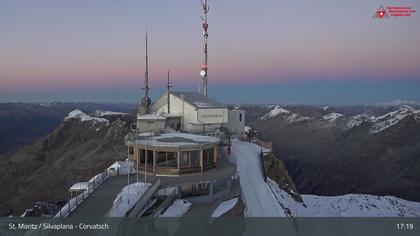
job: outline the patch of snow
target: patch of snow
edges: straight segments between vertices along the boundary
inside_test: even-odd
[[[352,117],[348,120],[347,125],[350,128],[356,127],[360,125],[364,122],[368,122],[373,123],[369,133],[378,133],[396,124],[405,118],[410,115],[414,115],[414,118],[417,119],[419,118],[420,110],[416,110],[410,106],[402,105],[398,110],[394,111],[388,113],[378,117],[370,116],[363,114],[356,115]]]
[[[271,111],[265,114],[265,115],[260,118],[261,120],[265,120],[276,117],[277,116],[280,114],[290,114],[291,112],[282,108],[279,106],[275,106]]]
[[[249,133],[252,129],[252,128],[248,126],[244,126],[244,130],[242,131],[246,134]]]
[[[279,106],[274,106],[274,108],[269,112],[264,115],[259,119],[263,120],[267,120],[276,117],[280,115],[284,118],[284,120],[288,122],[288,123],[299,122],[312,119],[310,117],[300,116],[299,114],[295,113],[292,112],[282,108]]]
[[[198,107],[210,107],[213,105],[208,103],[195,101],[195,102],[192,103]]]
[[[100,117],[108,115],[127,115],[129,114],[121,112],[117,112],[102,110],[96,110],[95,113],[96,116]]]
[[[72,191],[76,191],[89,190],[89,182],[80,182],[78,183],[77,183],[72,186],[71,186],[69,190]]]
[[[360,114],[358,115],[353,116],[348,120],[347,125],[350,129],[351,128],[360,126],[363,122],[374,122],[376,118],[373,116],[369,116],[362,114]]]
[[[323,109],[325,111],[329,109],[331,107],[327,106],[324,106]]]
[[[344,115],[340,113],[338,113],[332,112],[334,113],[330,113],[325,115],[320,119],[329,123],[333,123],[340,118],[344,117]]]
[[[405,106],[402,106],[397,110],[378,117],[375,120],[375,122],[371,129],[371,133],[378,133],[396,124],[403,119],[409,115],[412,115],[417,113],[419,111],[417,111],[411,107],[407,106],[403,105]]]
[[[274,217],[285,216],[285,213],[268,185],[264,180],[261,171],[261,163],[259,155],[261,149],[258,145],[251,143],[239,141],[238,139],[234,139],[232,143],[233,159],[231,159],[237,166],[237,172],[240,177],[240,185],[245,207],[245,216],[250,217]]]
[[[114,201],[113,207],[111,209],[108,216],[113,217],[124,217],[127,213],[127,212],[133,208],[136,203],[151,185],[150,183],[137,182],[137,183],[132,184],[125,186]]]
[[[113,171],[116,173],[121,174],[125,174],[132,173],[130,174],[136,173],[136,171],[134,167],[134,163],[130,161],[117,161],[107,168],[107,171]]]
[[[92,121],[96,123],[97,122],[109,123],[109,120],[105,119],[106,118],[102,118],[94,117],[90,116],[78,109],[76,109],[69,113],[68,116],[66,116],[64,120],[75,119],[79,119],[83,122],[84,121]]]
[[[159,114],[147,114],[143,115],[138,115],[137,118],[139,120],[165,120],[167,119],[163,116]]]
[[[391,196],[379,196],[364,194],[350,194],[339,196],[327,196],[305,195],[301,195],[306,206],[301,203],[297,202],[286,192],[278,187],[276,183],[270,179],[267,180],[274,193],[281,202],[284,208],[288,208],[290,210],[292,217],[402,217],[416,217],[420,216],[420,203],[417,202],[413,202]]]
[[[420,120],[420,110],[417,110],[415,116],[413,117],[417,120]]]
[[[223,202],[219,204],[219,205],[213,212],[211,216],[212,217],[219,217],[226,213],[227,212],[231,209],[236,205],[238,201],[238,197],[228,200]]]
[[[189,201],[182,199],[178,199],[174,201],[174,202],[165,212],[158,216],[161,217],[181,217],[190,209],[192,205]]]
[[[159,135],[151,136],[145,136],[143,137],[139,135],[135,143],[157,146],[170,146],[174,147],[187,146],[192,146],[197,145],[201,143],[219,143],[220,139],[216,137],[209,136],[199,135],[184,133],[173,132],[171,133],[164,133]],[[177,137],[181,141],[173,141],[170,139],[176,139]]]

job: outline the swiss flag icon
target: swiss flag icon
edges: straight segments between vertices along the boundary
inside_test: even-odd
[[[376,12],[374,16],[374,18],[380,18],[378,19],[387,18],[388,16],[388,15],[385,9],[384,7],[383,9],[382,5]]]

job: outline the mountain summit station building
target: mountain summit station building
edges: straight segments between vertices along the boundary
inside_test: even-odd
[[[151,114],[137,114],[137,122],[132,126],[133,131],[126,139],[130,158],[135,162],[138,170],[149,175],[170,175],[177,176],[185,174],[200,173],[218,166],[221,153],[221,143],[226,143],[227,136],[241,134],[245,124],[245,112],[238,108],[229,110],[227,106],[199,93],[193,92],[168,92],[151,104]]]

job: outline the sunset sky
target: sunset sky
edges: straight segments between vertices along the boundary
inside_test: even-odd
[[[412,16],[377,20],[372,17],[380,5],[410,6],[419,12],[420,6],[419,0],[401,1],[333,1],[223,0],[209,0],[209,94],[224,102],[264,103],[353,104],[384,102],[400,98],[406,100],[420,100],[420,12]],[[146,24],[149,31],[150,81],[154,98],[163,92],[167,69],[171,70],[171,78],[176,90],[196,90],[201,82],[199,74],[202,62],[202,45],[201,8],[199,0],[170,1],[166,0],[126,0],[122,1],[100,0],[40,0],[34,1],[0,0],[0,102],[15,101],[31,102],[62,101],[137,102],[142,94],[144,67],[144,39]]]

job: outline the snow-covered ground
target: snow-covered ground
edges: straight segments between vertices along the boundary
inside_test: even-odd
[[[268,179],[268,182],[273,191],[284,207],[290,209],[292,216],[309,217],[398,217],[402,216],[409,217],[420,217],[420,203],[409,201],[391,196],[379,196],[364,194],[350,194],[339,196],[328,196],[302,195],[306,207],[301,203],[297,202],[286,192],[280,189],[274,181]]]
[[[90,116],[78,109],[76,109],[69,113],[67,117],[65,117],[65,120],[72,119],[79,119],[82,121],[89,121],[100,122],[109,123],[108,119],[95,117]]]
[[[340,113],[338,113],[332,112],[334,113],[330,113],[325,115],[320,119],[324,120],[322,121],[331,122],[329,123],[334,122],[338,119],[344,117],[344,115]]]
[[[241,141],[234,139],[232,144],[233,156],[233,162],[235,162],[237,166],[237,172],[240,177],[240,184],[242,195],[245,205],[245,216],[252,217],[270,217],[285,216],[284,211],[276,199],[270,188],[263,178],[261,171],[261,166],[258,158],[259,158],[260,147],[255,144]]]
[[[135,204],[141,197],[145,192],[151,185],[150,183],[137,182],[137,183],[132,184],[125,186],[114,201],[113,207],[111,209],[108,215],[108,216],[113,217],[124,217],[130,209],[134,207]]]
[[[192,205],[189,201],[182,199],[178,199],[174,201],[174,202],[166,211],[159,216],[160,217],[181,217],[190,209]]]
[[[130,161],[117,161],[107,168],[107,171],[112,171],[121,175],[122,174],[126,174],[130,173],[132,174],[136,173],[136,169],[134,167],[134,163]]]
[[[305,204],[295,201],[288,193],[283,190],[270,178],[265,183],[261,173],[259,158],[260,147],[255,144],[241,141],[235,139],[233,142],[233,160],[237,165],[237,171],[240,177],[240,183],[242,195],[246,209],[245,210],[245,216],[285,216],[289,209],[292,216],[313,217],[377,217],[420,216],[420,203],[406,200],[391,196],[379,196],[363,194],[350,194],[339,196],[329,196],[301,195]]]
[[[185,133],[171,132],[169,133],[163,133],[158,135],[152,136],[146,136],[144,137],[140,134],[135,142],[140,143],[146,143],[146,145],[161,146],[174,146],[172,147],[184,146],[197,145],[197,143],[219,143],[220,139],[216,137],[200,135],[191,134]],[[179,141],[173,141],[173,139],[179,139]],[[145,138],[147,139],[145,142]]]
[[[211,216],[212,217],[219,217],[226,213],[227,212],[231,209],[237,204],[238,200],[238,198],[237,197],[223,202],[219,204],[219,205],[213,212]]]
[[[120,112],[116,112],[104,110],[96,110],[95,113],[95,115],[100,117],[108,115],[129,115],[126,113]]]

